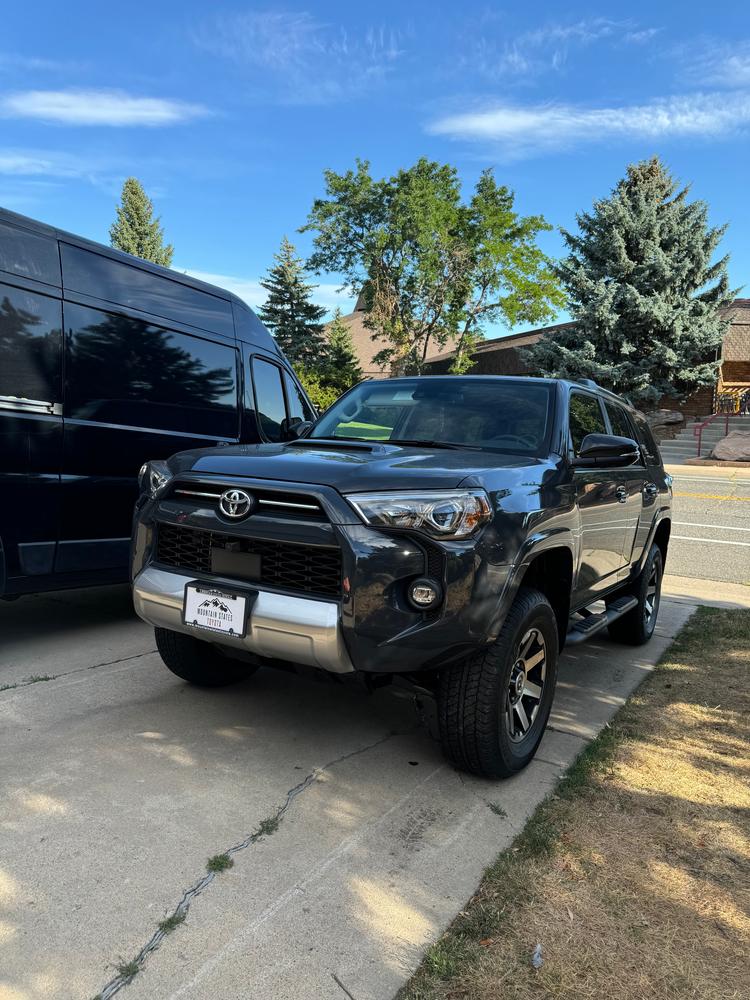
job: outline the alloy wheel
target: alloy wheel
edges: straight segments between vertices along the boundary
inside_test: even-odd
[[[547,670],[547,650],[544,638],[540,630],[533,627],[525,633],[517,648],[516,659],[513,665],[503,708],[504,722],[509,738],[514,742],[520,742],[527,736],[536,718],[542,700]]]

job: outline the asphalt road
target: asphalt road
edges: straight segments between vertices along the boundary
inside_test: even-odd
[[[550,728],[532,765],[509,782],[488,782],[460,774],[446,764],[430,731],[430,710],[388,688],[368,697],[361,690],[264,670],[233,688],[210,691],[194,689],[169,674],[154,651],[153,632],[133,616],[127,587],[0,601],[0,999],[8,1000],[110,1000],[184,1000],[272,998],[276,1000],[389,1000],[474,890],[486,865],[509,843],[566,767],[641,681],[694,608],[689,597],[663,600],[655,638],[639,650],[602,639],[572,649],[563,656]],[[235,863],[229,872],[207,875],[207,858],[229,851]],[[176,912],[186,920],[167,936],[157,925]],[[116,967],[134,959],[139,973],[125,984]]]
[[[745,584],[750,584],[750,479],[737,479],[722,475],[718,469],[715,475],[696,475],[694,479],[688,474],[680,472],[674,476],[674,517],[667,570],[672,575]]]

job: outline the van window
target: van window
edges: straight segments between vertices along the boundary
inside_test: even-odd
[[[234,327],[230,302],[177,281],[69,244],[60,243],[65,288],[179,322],[234,338]]]
[[[57,240],[34,233],[27,230],[0,222],[0,270],[41,281],[48,284],[60,286],[60,266]]]
[[[285,370],[284,375],[289,415],[290,419],[298,418],[305,421],[314,420],[315,417],[308,403],[294,379]]]
[[[255,314],[248,306],[241,302],[233,301],[232,304],[237,338],[246,343],[259,346],[267,350],[273,350],[276,346],[269,333]]]
[[[280,441],[283,436],[282,422],[287,416],[281,373],[281,369],[277,366],[255,357],[252,361],[253,384],[255,392],[256,412],[262,433],[268,441]]]
[[[61,304],[59,300],[0,283],[0,396],[21,398],[50,403],[61,401]]]
[[[576,392],[570,395],[569,422],[571,439],[574,452],[578,454],[584,438],[589,434],[595,433],[606,434],[607,432],[599,400],[595,397]]]
[[[70,417],[95,421],[229,438],[237,437],[236,361],[234,348],[159,327],[141,320],[66,303],[65,320],[67,335],[66,390],[65,413]]]

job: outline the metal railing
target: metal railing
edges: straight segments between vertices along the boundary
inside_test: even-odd
[[[697,440],[697,457],[701,458],[702,440],[703,430],[717,418],[723,417],[725,421],[725,437],[729,432],[729,419],[730,413],[728,412],[715,412],[704,421],[694,426],[693,433]]]

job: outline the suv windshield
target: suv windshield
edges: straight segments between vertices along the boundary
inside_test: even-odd
[[[550,386],[528,380],[507,380],[456,377],[442,379],[421,378],[363,382],[332,406],[316,424],[310,436],[314,438],[341,438],[398,443],[423,444],[435,447],[460,446],[531,455],[539,454],[546,444],[551,396]]]

